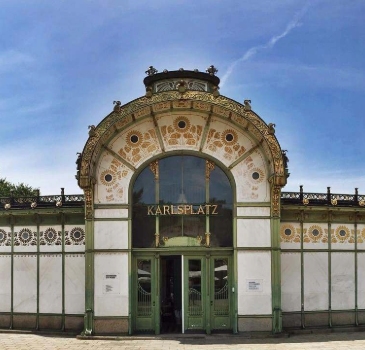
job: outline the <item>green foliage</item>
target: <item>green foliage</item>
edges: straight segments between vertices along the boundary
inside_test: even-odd
[[[0,197],[8,197],[12,195],[14,197],[31,196],[35,194],[36,189],[26,184],[22,183],[14,184],[6,180],[6,178],[0,178]]]

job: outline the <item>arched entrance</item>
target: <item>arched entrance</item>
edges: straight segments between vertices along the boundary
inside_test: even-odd
[[[151,161],[139,174],[132,189],[132,225],[133,283],[132,288],[133,328],[133,332],[189,332],[193,331],[208,332],[222,330],[232,330],[233,320],[233,292],[232,285],[233,268],[232,264],[233,238],[232,212],[233,208],[233,190],[227,175],[213,161],[195,156],[181,154]]]

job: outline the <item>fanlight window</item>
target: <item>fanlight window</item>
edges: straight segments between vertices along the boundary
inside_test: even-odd
[[[200,245],[222,247],[231,247],[233,243],[232,232],[232,189],[228,178],[222,170],[212,162],[195,156],[173,156],[152,162],[138,175],[133,188],[133,199],[132,244],[133,248],[146,248],[158,246],[181,245],[187,244],[192,245]]]

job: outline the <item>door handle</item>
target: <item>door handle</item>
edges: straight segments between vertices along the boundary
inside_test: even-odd
[[[213,306],[213,301],[211,299],[210,305]]]

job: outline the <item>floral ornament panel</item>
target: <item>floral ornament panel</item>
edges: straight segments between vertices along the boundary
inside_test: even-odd
[[[282,224],[281,227],[280,231],[281,241],[283,243],[300,243],[300,228],[295,228],[293,225],[289,224]]]
[[[127,191],[129,180],[132,174],[132,170],[120,161],[113,156],[106,151],[101,158],[100,163],[97,174],[98,181],[97,186],[97,191],[96,202],[104,202],[108,203],[112,202],[125,203],[127,200]]]
[[[326,230],[324,230],[321,226],[317,225],[312,225],[307,229],[303,229],[303,241],[306,243],[328,243],[328,236]]]
[[[364,229],[358,231],[357,240],[358,243],[365,243],[365,228],[362,228]]]
[[[33,246],[37,245],[37,241],[36,234],[37,233],[27,228],[23,228],[18,232],[14,232],[14,245],[17,246]]]
[[[159,142],[152,119],[150,117],[148,120],[144,120],[137,124],[125,130],[113,140],[112,140],[108,146],[111,149],[128,163],[135,167],[137,167],[147,159],[161,151]]]
[[[268,179],[267,181],[266,169],[263,158],[259,150],[255,151],[232,169],[232,172],[235,176],[237,183],[237,201],[267,201],[270,197]]]
[[[49,228],[44,231],[40,231],[40,245],[61,245],[62,243],[62,239],[61,237],[62,233],[61,231],[57,231],[53,228]]]
[[[353,243],[355,242],[354,235],[354,231],[352,231],[347,227],[343,225],[339,225],[334,231],[334,234],[332,234],[331,242],[334,243]]]
[[[68,245],[84,245],[85,243],[85,232],[83,228],[79,227],[75,227],[69,231],[65,231],[65,244]]]
[[[5,230],[1,229],[0,230],[0,246],[10,246],[11,244],[11,235],[10,231],[8,234]]]
[[[162,138],[166,149],[170,150],[183,147],[189,149],[199,149],[201,139],[204,127],[207,118],[208,117],[194,114],[194,119],[187,115],[181,114],[174,117],[170,115],[160,116],[156,118],[158,121]]]

